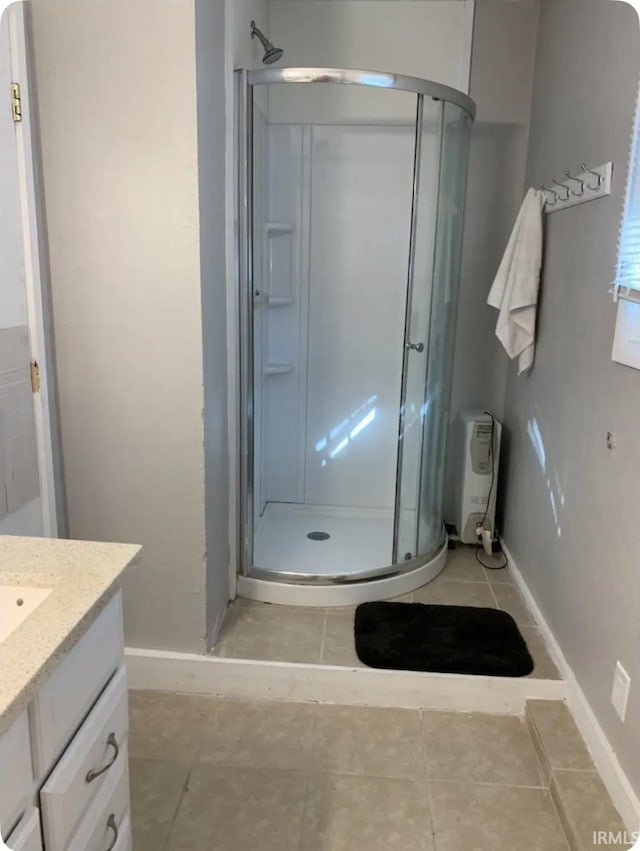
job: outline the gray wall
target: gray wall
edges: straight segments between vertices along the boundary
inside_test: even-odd
[[[451,411],[452,420],[464,408],[488,408],[502,418],[508,360],[495,336],[496,312],[485,303],[521,202],[524,185],[539,6],[538,0],[526,0],[516,3],[505,0],[476,0],[470,90],[477,105],[477,118],[472,131],[456,342]],[[455,442],[449,441],[444,513],[448,519],[454,515],[454,491],[457,454]]]
[[[637,793],[640,789],[640,668],[638,661],[640,610],[638,572],[640,545],[640,439],[640,372],[610,361],[616,311],[607,292],[615,269],[617,232],[622,206],[634,101],[640,63],[637,16],[630,5],[592,0],[542,0],[528,164],[528,183],[535,184],[580,166],[581,160],[597,164],[613,159],[615,166],[613,194],[607,198],[548,216],[536,362],[531,374],[519,377],[510,368],[504,418],[511,437],[506,480],[507,498],[504,536],[513,555]],[[613,711],[610,701],[616,659],[621,661],[633,679],[632,694],[625,725]],[[617,435],[617,450],[608,452],[605,441],[607,430]],[[539,431],[538,452],[532,435]]]
[[[145,0],[34,0],[33,37],[43,156],[43,177],[48,230],[61,423],[70,534],[74,538],[134,542],[144,545],[142,562],[125,579],[125,625],[128,645],[202,652],[205,638],[205,490],[203,365],[194,9],[193,3],[179,0],[150,4]],[[224,439],[224,388],[216,409],[207,392],[207,484],[219,480],[221,501],[226,502],[224,467],[218,456]],[[226,534],[225,506],[211,527],[224,562]],[[216,258],[203,251],[206,298],[214,285]],[[224,386],[224,359],[211,377],[211,387]],[[210,363],[218,350],[214,340],[206,351]],[[216,176],[206,172],[202,179],[215,185]]]

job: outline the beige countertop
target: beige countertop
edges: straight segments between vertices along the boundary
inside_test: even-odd
[[[139,553],[141,548],[136,545],[89,542],[10,536],[0,536],[0,584],[20,585],[54,589],[44,601],[0,646],[0,733],[4,732],[28,704],[39,687],[85,631],[116,590],[123,572]]]

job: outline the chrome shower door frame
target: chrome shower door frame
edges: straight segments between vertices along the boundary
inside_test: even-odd
[[[246,73],[248,85],[330,83],[396,90],[408,92],[454,103],[462,108],[470,115],[471,119],[475,119],[476,109],[474,101],[467,95],[451,87],[413,76],[368,70],[312,67],[293,67],[289,68],[266,68],[236,73]]]
[[[238,158],[237,185],[237,234],[239,331],[238,371],[239,379],[238,397],[239,405],[237,425],[240,438],[239,481],[237,513],[238,525],[239,571],[241,575],[248,576],[253,562],[253,532],[254,522],[253,501],[254,479],[254,387],[253,306],[253,247],[252,232],[253,210],[253,88],[248,82],[248,71],[240,70],[235,73],[236,90],[237,144]]]

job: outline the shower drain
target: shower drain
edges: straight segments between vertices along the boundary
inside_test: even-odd
[[[307,534],[308,539],[315,541],[324,541],[329,540],[331,536],[328,533],[319,531],[314,531]]]

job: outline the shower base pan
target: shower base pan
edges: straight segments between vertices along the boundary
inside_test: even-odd
[[[392,563],[393,512],[386,509],[361,509],[333,506],[315,506],[270,502],[257,523],[254,542],[254,565],[262,571],[294,577],[301,582],[343,577],[347,581],[351,576],[365,574],[384,568]]]
[[[444,569],[447,557],[447,539],[438,551],[427,558],[422,557],[391,566],[391,542],[393,534],[393,517],[391,511],[272,503],[268,505],[257,526],[254,547],[254,565],[249,576],[238,577],[238,594],[247,598],[276,604],[327,607],[356,605],[362,602],[393,598],[410,592],[432,580]]]

